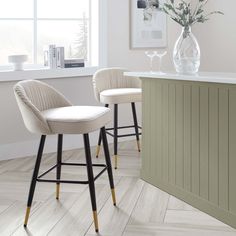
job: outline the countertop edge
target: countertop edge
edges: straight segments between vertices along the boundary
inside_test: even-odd
[[[127,76],[144,78],[159,79],[186,81],[197,82],[215,83],[230,84],[235,84],[236,86],[236,73],[229,73],[209,72],[201,72],[195,75],[184,75],[170,72],[166,73],[161,73],[153,72],[155,73],[147,72],[125,72],[124,75]]]

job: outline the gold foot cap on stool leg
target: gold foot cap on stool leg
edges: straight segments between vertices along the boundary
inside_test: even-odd
[[[141,150],[140,145],[140,141],[138,139],[137,142],[138,152],[142,151]]]
[[[96,154],[96,158],[98,158],[100,151],[100,145],[97,145]]]
[[[114,207],[115,205],[116,207],[116,200],[115,189],[111,189],[112,197]]]
[[[27,225],[29,217],[31,207],[27,207],[26,212],[24,224],[24,227],[27,227]]]
[[[56,199],[59,200],[60,186],[61,185],[57,183],[56,186]]]
[[[118,163],[118,155],[114,155],[115,169],[117,169]]]
[[[93,211],[93,216],[94,220],[95,230],[97,233],[99,231],[98,226],[98,222],[97,211]]]

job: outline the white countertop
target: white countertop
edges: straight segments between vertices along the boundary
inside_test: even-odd
[[[217,83],[232,84],[236,84],[236,73],[229,73],[209,72],[201,72],[195,75],[185,75],[179,74],[172,72],[161,73],[155,72],[125,72],[124,75],[127,76],[145,78],[151,78],[156,79],[154,78],[173,80],[191,81],[204,82]]]

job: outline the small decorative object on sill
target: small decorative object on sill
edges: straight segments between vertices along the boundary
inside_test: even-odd
[[[162,10],[172,19],[176,22],[182,26],[182,31],[180,36],[175,44],[173,52],[173,60],[175,68],[178,73],[185,74],[194,74],[198,72],[200,65],[200,50],[198,42],[196,38],[191,31],[191,27],[196,23],[203,23],[209,19],[210,15],[215,14],[224,14],[219,11],[214,11],[204,15],[204,7],[209,0],[198,0],[195,7],[192,6],[192,3],[188,3],[184,0],[175,4],[175,0],[168,0],[164,4]]]
[[[83,67],[85,66],[85,62],[84,59],[76,58],[72,58],[70,59],[65,59],[64,62],[64,67],[67,68],[72,68]]]
[[[44,48],[44,66],[48,66],[51,69],[56,69],[57,67],[57,50],[56,45],[52,44],[50,45],[49,45],[45,47]]]
[[[56,47],[56,45],[52,44],[51,45],[44,47],[44,66],[49,67],[51,69],[64,68],[64,47]]]
[[[26,55],[11,55],[9,56],[8,57],[8,62],[13,64],[14,67],[14,71],[22,71],[23,69],[23,63],[27,61],[28,60],[28,56]]]
[[[64,68],[64,47],[56,47],[56,67],[59,68]]]

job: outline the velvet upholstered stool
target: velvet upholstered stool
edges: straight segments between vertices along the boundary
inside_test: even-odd
[[[29,192],[27,207],[24,224],[25,228],[27,225],[36,185],[36,181],[43,182],[49,182],[56,183],[56,198],[59,199],[59,195],[60,183],[81,184],[88,184],[89,186],[95,229],[98,233],[98,225],[97,212],[94,181],[107,169],[112,194],[113,204],[116,205],[115,192],[114,187],[112,170],[106,134],[105,125],[111,121],[111,114],[110,109],[103,107],[79,106],[73,106],[63,95],[47,84],[34,80],[28,80],[17,83],[14,88],[14,93],[26,127],[32,133],[40,134],[41,138],[34,170]],[[62,159],[62,152],[63,134],[83,134],[86,162],[86,164],[74,163],[64,163]],[[57,163],[47,171],[38,176],[45,140],[47,135],[52,135],[57,134],[58,140]],[[89,133],[99,129],[100,129],[101,137],[103,141],[106,164],[92,164],[91,158],[89,138]],[[61,180],[61,168],[63,165],[86,166],[87,168],[88,181],[83,181]],[[42,178],[48,173],[56,167],[56,179],[54,180]],[[97,166],[102,168],[101,172],[95,177],[93,173],[93,166]]]
[[[93,84],[95,97],[98,102],[103,103],[107,107],[114,104],[114,124],[113,128],[107,128],[106,132],[113,137],[114,141],[114,149],[115,169],[117,169],[118,155],[118,138],[133,136],[136,136],[138,150],[140,153],[140,148],[139,135],[141,134],[138,130],[142,128],[138,124],[135,103],[142,101],[142,97],[141,82],[139,78],[133,77],[128,77],[124,76],[124,72],[127,72],[127,70],[122,68],[108,68],[99,70],[94,74],[93,79]],[[118,126],[118,104],[130,103],[131,105],[133,117],[133,125],[122,126]],[[128,128],[134,128],[135,133],[123,134],[118,134],[118,130]],[[96,156],[98,157],[100,149],[102,137],[100,132],[98,143]],[[113,133],[110,132],[113,131]]]

